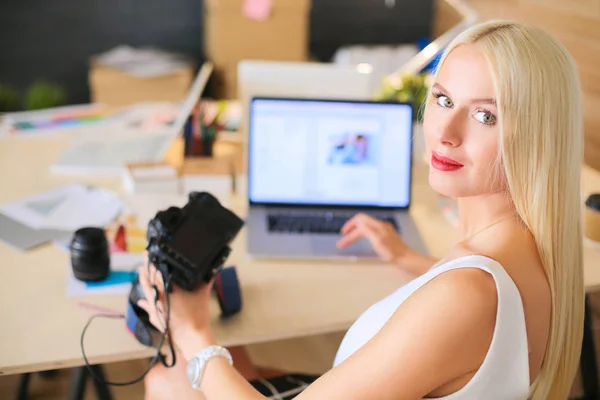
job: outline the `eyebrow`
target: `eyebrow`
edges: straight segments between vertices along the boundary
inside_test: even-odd
[[[497,104],[495,99],[493,98],[475,98],[470,100],[472,103],[485,104],[490,104],[496,106]],[[438,89],[443,92],[449,95],[450,95],[449,91],[442,86],[442,85],[438,83],[434,83],[433,87]]]

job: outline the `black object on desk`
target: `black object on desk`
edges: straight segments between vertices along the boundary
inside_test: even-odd
[[[110,263],[109,244],[105,232],[102,228],[90,227],[86,227],[76,231],[73,237],[70,245],[71,255],[71,262],[74,274],[77,279],[84,281],[99,281],[107,278],[110,271]]]
[[[435,2],[431,0],[396,0],[392,1],[336,0],[311,0],[311,6],[309,27],[310,53],[321,61],[330,61],[337,50],[341,47],[349,45],[385,45],[414,44],[422,38],[432,38],[433,25],[435,17]]]
[[[175,285],[184,290],[191,291],[215,279],[215,288],[223,316],[232,316],[241,309],[241,297],[236,271],[231,267],[224,272],[223,266],[231,250],[230,245],[244,225],[244,221],[234,213],[223,206],[216,197],[206,192],[190,192],[188,202],[183,208],[173,207],[158,212],[154,218],[149,222],[147,235],[148,243],[147,249],[149,262],[153,264],[161,274],[165,285],[167,306],[166,317],[167,325],[170,311],[169,294]],[[141,344],[161,350],[165,338],[163,334],[158,345],[154,342],[153,333],[158,333],[150,322],[149,317],[145,310],[138,306],[138,302],[145,297],[137,279],[133,284],[129,295],[126,316],[127,327]],[[160,358],[165,366],[164,358],[158,352],[155,361]]]

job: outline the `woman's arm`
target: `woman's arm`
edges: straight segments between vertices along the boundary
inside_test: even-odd
[[[415,275],[419,276],[424,274],[432,268],[434,264],[440,261],[436,258],[424,255],[411,250],[403,253],[393,260],[393,263],[398,266],[403,270]]]
[[[340,232],[343,236],[337,244],[339,248],[344,248],[361,239],[367,239],[374,250],[383,261],[389,262],[398,266],[404,271],[417,276],[421,275],[428,271],[438,260],[421,254],[409,247],[395,229],[389,222],[380,220],[365,214],[359,213],[348,221],[342,228]]]
[[[298,396],[297,400],[312,400],[333,399],[356,400],[378,399],[383,400],[413,400],[420,399],[446,383],[477,370],[485,358],[493,335],[497,303],[495,282],[490,275],[480,269],[460,269],[444,273],[425,285],[405,301],[376,336],[341,364],[321,377]],[[225,359],[217,357],[208,361],[200,388],[208,400],[265,400]],[[177,343],[187,359],[206,347],[216,343],[210,330],[189,329],[180,333]]]
[[[259,393],[234,367],[229,364],[227,360],[221,357],[214,357],[208,361],[204,371],[201,382],[201,390],[204,394],[207,400],[217,399],[221,400],[266,400],[267,398]],[[196,354],[206,347],[217,344],[211,332],[203,332],[195,330],[190,330],[181,335],[178,341],[178,345],[187,362]]]

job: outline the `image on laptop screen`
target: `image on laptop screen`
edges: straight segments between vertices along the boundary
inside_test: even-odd
[[[391,207],[400,208],[409,206],[411,178],[412,107],[408,104],[401,104],[370,102],[262,98],[254,98],[250,105],[249,146],[248,161],[249,185],[248,189],[249,201],[253,204],[276,204],[362,206]]]

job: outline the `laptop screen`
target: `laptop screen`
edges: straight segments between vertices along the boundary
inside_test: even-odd
[[[410,199],[411,170],[412,108],[409,104],[371,102],[264,98],[253,98],[250,105],[248,169],[249,179],[248,193],[250,203],[255,204],[362,206],[401,208],[408,207]]]

